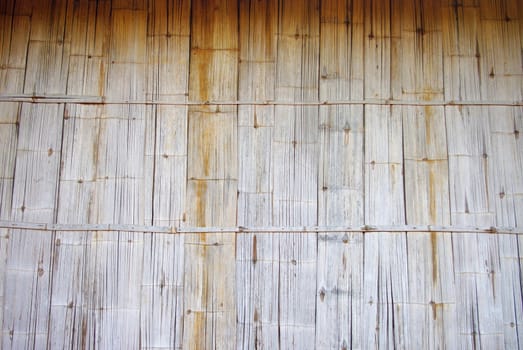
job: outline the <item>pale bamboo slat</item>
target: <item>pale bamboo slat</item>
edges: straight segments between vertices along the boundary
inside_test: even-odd
[[[518,138],[516,133],[518,120],[521,110],[512,108],[489,108],[488,112],[489,118],[490,135],[492,148],[489,166],[489,190],[491,201],[493,201],[496,215],[496,224],[509,224],[516,225],[517,219],[517,213],[516,200],[523,184],[518,167],[519,163],[518,156],[522,151],[517,148]],[[496,332],[503,332],[503,345],[508,348],[517,346],[518,338],[521,333],[521,327],[516,326],[522,315],[521,307],[512,302],[521,296],[521,288],[506,288],[502,286],[515,286],[517,273],[520,269],[518,246],[518,240],[510,237],[497,237],[497,245],[499,262],[490,269],[493,298],[500,299],[498,306],[502,308],[502,318],[499,322]],[[499,271],[504,271],[500,275]]]
[[[364,121],[363,106],[320,106],[320,145],[318,189],[318,225],[355,225],[364,223]],[[315,348],[341,348],[362,347],[364,342],[357,325],[362,324],[363,314],[363,259],[364,239],[361,233],[319,233],[317,239],[317,264],[316,321]],[[365,57],[357,53],[363,52],[363,25],[358,23],[362,16],[364,2],[360,1],[322,2],[320,30],[320,100],[340,99],[363,96],[363,74],[361,68]]]
[[[142,348],[181,348],[183,344],[184,306],[184,237],[162,237],[155,234],[144,235],[144,252],[141,303],[142,315],[140,329]],[[150,194],[146,192],[145,198],[152,198],[152,209],[146,216],[146,221],[154,225],[182,225],[185,220],[186,204],[185,206],[187,163],[187,108],[183,106],[159,106],[151,106],[152,112],[146,123],[146,178],[151,178],[153,182]],[[147,43],[148,81],[146,97],[160,100],[187,101],[189,65],[190,2],[181,0],[173,3],[169,1],[156,1],[149,3],[148,32]]]
[[[270,233],[266,235],[250,234],[237,236],[236,261],[236,304],[237,322],[236,349],[278,348],[278,293],[273,287],[279,283],[277,258],[275,252],[278,240],[276,236]],[[274,182],[273,145],[275,122],[275,106],[241,105],[238,108],[238,217],[237,221],[239,225],[262,227],[273,224],[273,194]],[[273,100],[277,97],[275,91],[277,47],[278,43],[278,0],[262,1],[245,1],[240,3],[240,26],[239,30],[240,50],[238,98],[240,102],[256,99],[265,100]]]
[[[50,316],[48,312],[51,303],[52,291],[52,257],[54,234],[43,237],[31,237],[31,231],[11,231],[8,248],[8,259],[5,278],[5,297],[4,320],[11,320],[3,324],[3,334],[13,333],[12,337],[2,336],[2,348],[44,347],[47,342],[47,333]],[[17,220],[51,222],[55,220],[56,195],[58,183],[61,152],[62,119],[64,107],[59,105],[24,105],[21,110],[14,180],[11,217]]]
[[[296,224],[317,224],[317,207],[319,132],[318,106],[276,106],[273,141],[272,145],[273,193],[272,224],[276,225],[289,226]],[[273,269],[277,269],[277,293],[273,294],[272,305],[278,305],[278,314],[273,316],[278,325],[279,335],[277,339],[279,346],[285,348],[295,347],[302,348],[310,346],[316,331],[315,319],[316,301],[316,235],[293,235],[283,234],[276,238],[277,244],[273,253],[276,259],[273,263]],[[319,59],[319,2],[284,1],[280,4],[278,16],[278,41],[277,45],[275,95],[279,99],[290,101],[309,101],[317,98],[319,83],[318,71]]]

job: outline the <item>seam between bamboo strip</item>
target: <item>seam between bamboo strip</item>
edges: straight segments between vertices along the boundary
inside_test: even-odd
[[[493,234],[504,234],[523,235],[523,229],[518,227],[485,227],[463,226],[413,225],[395,225],[391,226],[383,225],[367,225],[355,227],[347,226],[325,226],[281,227],[245,227],[241,226],[231,227],[187,227],[149,226],[117,224],[53,224],[5,221],[0,221],[0,228],[7,229],[17,229],[39,231],[83,232],[96,231],[119,231],[168,234],[218,233],[322,233],[349,232],[360,233],[387,232],[393,233],[414,232],[426,233],[430,232],[441,233],[470,233]]]
[[[469,101],[465,100],[431,101],[400,100],[384,99],[344,100],[304,101],[278,101],[274,100],[258,101],[188,101],[184,102],[153,100],[112,100],[97,96],[38,95],[20,94],[15,95],[0,95],[0,102],[22,102],[31,103],[54,104],[68,103],[75,104],[110,105],[160,105],[183,106],[215,106],[219,105],[244,106],[311,106],[334,105],[382,105],[387,106],[391,105],[400,106],[508,106],[516,107],[523,106],[523,101]]]

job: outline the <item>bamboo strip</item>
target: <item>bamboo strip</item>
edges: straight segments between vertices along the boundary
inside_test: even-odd
[[[76,104],[127,105],[145,105],[190,106],[255,106],[259,105],[264,106],[311,106],[334,105],[382,105],[387,106],[391,105],[400,106],[508,106],[519,107],[523,106],[523,101],[510,101],[494,100],[490,101],[482,100],[451,100],[429,101],[379,99],[337,100],[307,101],[262,100],[196,101],[181,101],[149,100],[126,100],[114,99],[97,96],[50,95],[12,94],[0,94],[0,102],[20,102],[50,104],[59,104],[63,103]]]
[[[54,224],[21,222],[11,221],[0,221],[0,229],[14,229],[38,231],[82,232],[95,231],[116,231],[172,234],[219,233],[312,233],[353,232],[369,233],[376,232],[407,232],[412,233],[416,232],[425,233],[429,232],[442,233],[470,233],[523,235],[523,229],[518,227],[509,227],[495,226],[489,227],[454,225],[374,225],[352,226],[301,226],[287,227],[277,226],[255,227],[236,226],[234,227],[187,227],[151,226],[116,224]]]

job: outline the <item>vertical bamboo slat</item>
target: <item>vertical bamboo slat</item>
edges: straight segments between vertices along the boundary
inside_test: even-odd
[[[187,108],[182,106],[152,106],[146,124],[145,178],[152,180],[152,187],[145,194],[145,199],[151,201],[151,209],[146,211],[146,222],[155,225],[184,225],[186,207],[187,141]],[[181,348],[183,343],[184,287],[184,237],[170,237],[151,234],[144,236],[144,252],[141,303],[141,347],[146,348]],[[190,25],[190,1],[182,0],[173,2],[162,0],[149,3],[148,13],[147,46],[147,62],[148,68],[146,98],[161,101],[187,101],[189,71]]]
[[[187,224],[194,226],[230,226],[236,224],[237,188],[238,171],[237,164],[237,107],[219,106],[196,106],[189,108],[187,188]],[[222,347],[231,349],[236,345],[235,270],[235,236],[229,233],[193,235],[185,238],[184,292],[184,324],[183,347],[189,349]],[[234,1],[199,1],[192,1],[189,101],[228,101],[237,99],[238,25],[238,3]]]
[[[272,224],[278,226],[309,225],[317,224],[318,159],[319,145],[319,126],[318,106],[276,106],[272,154],[273,184],[273,213]],[[308,234],[280,234],[277,240],[277,271],[278,278],[276,300],[271,301],[278,306],[278,345],[284,348],[305,348],[315,335],[316,285],[316,254],[317,236]],[[319,1],[302,2],[291,0],[279,3],[276,80],[275,93],[276,99],[284,101],[312,101],[318,99]]]
[[[47,342],[47,334],[49,322],[49,310],[51,294],[52,262],[54,234],[40,235],[33,236],[34,232],[20,230],[12,233],[9,241],[8,254],[9,258],[6,270],[6,295],[4,313],[4,319],[17,320],[9,324],[4,322],[4,334],[12,333],[10,337],[3,337],[3,348],[44,347]],[[28,221],[53,222],[55,217],[56,194],[58,181],[61,149],[61,137],[63,106],[57,105],[39,105],[23,104],[21,110],[16,165],[11,218],[20,221]]]
[[[323,226],[362,225],[364,221],[364,184],[363,169],[364,129],[363,106],[320,106],[320,150],[318,196],[318,224]],[[362,323],[363,287],[363,256],[364,246],[363,235],[358,233],[319,233],[317,258],[318,260],[317,275],[316,348],[357,348],[363,345],[362,338],[357,325]],[[363,54],[363,11],[364,1],[325,1],[321,3],[320,72],[320,100],[362,99],[363,94]]]
[[[407,285],[406,236],[380,232],[379,236],[365,236],[363,308],[363,326],[361,330],[364,343],[380,347],[408,346],[408,339],[401,332],[409,333],[408,324],[401,328],[394,328],[392,320],[405,324],[406,314],[403,307],[407,300]],[[402,168],[403,166],[401,107],[373,106],[366,105],[364,113],[365,121],[365,223],[377,222],[401,223],[405,222],[405,217]],[[390,98],[392,92],[391,69],[391,56],[393,27],[390,22],[394,10],[388,2],[372,2],[365,5],[365,88],[364,93],[366,98]]]
[[[92,299],[90,294],[94,279],[87,277],[94,264],[90,258],[90,244],[91,234],[66,232],[57,232],[52,243],[54,248],[52,288],[53,292],[51,299],[48,339],[49,346],[55,348],[78,347],[86,346],[90,333],[87,326],[91,317]],[[60,177],[58,192],[56,222],[81,223],[96,222],[92,215],[96,205],[96,186],[97,176],[96,163],[102,108],[95,106],[65,105],[63,115],[62,147]],[[106,16],[110,7],[98,7],[92,3],[72,7],[72,20],[68,25],[71,29],[66,31],[65,39],[70,45],[70,64],[67,75],[67,93],[79,95],[84,94],[103,95],[102,87],[106,79],[102,50],[96,49],[92,42],[94,38],[104,43],[105,36],[99,37],[95,35],[106,22]],[[96,13],[102,15],[98,21]],[[58,22],[65,19],[57,17]]]
[[[503,108],[497,107],[488,109],[491,144],[492,148],[488,172],[489,176],[489,190],[491,201],[493,201],[496,215],[496,224],[511,225],[516,226],[518,218],[516,217],[518,210],[516,202],[523,184],[518,167],[517,146],[518,139],[516,135],[518,117],[521,113],[521,108]],[[516,326],[523,315],[523,309],[512,301],[522,298],[521,288],[515,287],[504,288],[504,286],[515,286],[520,268],[517,237],[501,236],[497,238],[499,261],[489,266],[490,280],[489,286],[493,291],[493,297],[498,308],[498,318],[494,331],[503,335],[503,345],[507,348],[518,347],[518,337],[521,333],[521,327]],[[501,345],[501,338],[497,344]]]
[[[409,274],[408,285],[409,292],[408,303],[405,307],[411,320],[410,325],[409,346],[416,348],[452,348],[457,346],[455,291],[453,280],[453,261],[448,258],[452,251],[452,242],[450,237],[433,233],[429,234],[407,234],[408,271],[416,271],[416,274]],[[401,108],[403,129],[405,214],[407,224],[434,223],[450,224],[450,210],[448,180],[448,166],[445,116],[443,107],[406,107]],[[443,63],[442,51],[443,43],[441,1],[413,2],[405,1],[402,6],[399,45],[401,49],[393,58],[401,68],[401,86],[397,90],[403,100],[444,100]]]
[[[277,235],[270,234],[266,235],[246,234],[237,236],[236,261],[237,299],[237,349],[278,348],[278,342],[278,296],[274,286],[278,285],[278,260],[275,250],[278,242]],[[274,106],[239,106],[238,115],[238,141],[241,146],[238,150],[239,171],[238,194],[238,224],[244,226],[257,226],[264,227],[272,225],[273,205],[273,144],[275,120]],[[276,56],[278,21],[278,1],[248,1],[240,2],[240,24],[239,101],[265,100],[269,101],[277,99],[274,89],[275,85]]]
[[[461,142],[449,144],[449,154],[456,154],[450,169],[451,190],[460,190],[453,183],[459,183],[457,178],[453,179],[453,174],[457,170],[458,176],[468,180],[466,193],[454,199],[460,202],[451,203],[451,207],[463,208],[463,199],[466,204],[461,213],[453,214],[453,220],[470,224],[480,222],[493,225],[497,220],[503,221],[502,217],[495,218],[494,213],[503,214],[502,209],[499,213],[494,207],[499,202],[491,179],[503,179],[502,174],[493,174],[493,163],[502,157],[498,152],[497,135],[490,130],[489,121],[491,117],[487,110],[466,109],[458,112],[465,114],[464,120],[476,129],[474,133],[477,139],[466,138]],[[501,282],[495,272],[501,268],[499,261],[506,262],[506,258],[499,260],[496,242],[502,247],[506,246],[506,237],[501,237],[495,241],[489,238],[477,237],[477,244],[459,252],[469,256],[467,251],[476,250],[482,260],[468,259],[456,268],[466,273],[474,269],[474,265],[483,261],[487,269],[478,271],[478,275],[473,278],[464,275],[459,279],[458,288],[461,292],[458,306],[461,302],[470,303],[472,310],[471,319],[459,320],[463,324],[472,324],[473,327],[462,325],[464,334],[471,334],[463,340],[473,344],[485,344],[490,347],[500,347],[504,345],[501,336],[503,332],[500,299],[496,294]],[[505,4],[482,1],[479,8],[470,8],[475,16],[467,16],[482,28],[481,40],[477,40],[474,52],[471,47],[467,48],[460,44],[467,41],[456,38],[454,46],[466,55],[475,54],[478,80],[474,80],[467,77],[463,80],[476,83],[470,91],[481,93],[484,97],[495,98],[500,96],[517,98],[521,89],[512,87],[510,73],[519,73],[512,64],[521,60],[515,61],[510,54],[505,54],[505,62],[498,62],[496,53],[503,52],[507,44],[501,31],[513,32],[505,38],[512,40],[517,40],[513,30],[515,23],[510,21],[505,5],[511,8],[510,1]],[[450,123],[456,123],[458,117],[453,110],[447,110],[447,119],[449,114],[455,118]],[[478,292],[475,296],[466,293],[472,286],[476,286]],[[488,317],[481,312],[484,307],[493,310]],[[463,237],[459,237],[457,246],[463,249]],[[449,123],[448,128],[455,138],[453,125]],[[472,68],[469,64],[459,69],[466,71]],[[472,152],[473,158],[463,158]],[[469,91],[464,91],[459,94],[470,95]],[[462,283],[471,287],[467,288],[460,287]],[[509,253],[503,248],[501,255]],[[464,175],[469,172],[473,177]],[[510,118],[510,111],[506,116]],[[480,198],[473,198],[479,194]],[[509,165],[503,168],[510,169]]]
[[[23,92],[23,79],[25,71],[30,28],[30,19],[27,13],[15,11],[14,3],[6,2],[0,14],[0,24],[2,33],[0,37],[0,75],[1,81],[0,92],[6,94]],[[14,178],[14,169],[16,157],[16,147],[18,140],[18,131],[17,124],[21,107],[20,103],[5,102],[0,104],[1,111],[0,116],[0,147],[3,151],[0,155],[0,218],[9,220],[12,204],[12,193]]]
[[[20,10],[16,11],[13,1],[5,1],[0,7],[0,57],[0,93],[23,93],[23,79],[26,65],[27,45],[29,40],[30,22],[30,14]],[[13,190],[15,175],[16,154],[18,141],[18,125],[21,103],[0,103],[0,147],[1,151],[0,156],[0,219],[9,220],[11,216]],[[2,311],[0,317],[0,344],[4,345],[4,334],[8,334],[3,325],[4,308],[6,297],[9,301],[9,289],[6,284],[9,238],[9,231],[2,229],[0,233],[0,307]]]
[[[95,286],[89,295],[96,294],[100,296],[94,300],[89,300],[88,305],[95,310],[92,318],[87,322],[88,339],[95,339],[96,345],[102,348],[112,348],[118,346],[133,348],[140,347],[140,333],[132,330],[140,329],[141,282],[142,278],[144,251],[144,239],[142,233],[119,232],[115,235],[100,232],[95,234],[91,243],[95,251],[94,258],[89,261],[89,269],[86,273],[87,285]],[[145,156],[145,130],[150,111],[146,106],[106,105],[104,109],[99,131],[96,164],[97,177],[101,180],[96,182],[96,195],[100,202],[95,204],[93,216],[97,222],[117,223],[122,222],[143,224],[152,204],[145,195],[152,184],[152,178],[145,178],[145,170],[142,164]],[[117,2],[111,2],[109,26],[111,35],[107,42],[107,78],[104,89],[105,96],[110,99],[131,100],[144,100],[146,95],[147,57],[147,9],[144,2],[133,1],[133,5]],[[102,266],[114,266],[104,270]],[[110,329],[105,324],[113,324]]]

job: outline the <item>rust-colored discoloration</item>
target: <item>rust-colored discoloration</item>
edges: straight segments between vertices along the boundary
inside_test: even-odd
[[[438,310],[439,309],[443,308],[444,304],[442,303],[437,303],[433,301],[429,301],[431,302],[429,303],[431,307],[433,316],[433,320],[437,320]]]
[[[256,48],[262,48],[261,50],[256,49],[248,53],[248,58],[253,60],[268,61],[274,59],[274,41],[277,30],[277,25],[278,13],[277,2],[273,1],[251,1],[249,2],[239,2],[241,8],[240,21],[246,17],[246,11],[248,11],[248,21],[241,23],[241,28],[245,33],[249,33],[248,37],[249,41],[256,40]]]
[[[437,235],[439,235],[435,232],[431,232],[430,235],[431,247],[432,269],[432,276],[433,284],[436,284],[438,279],[438,239]]]
[[[252,253],[252,260],[253,264],[256,264],[257,260],[257,239],[256,235],[253,236]]]
[[[238,1],[196,0],[191,2],[190,64],[188,100],[204,104],[189,107],[188,114],[189,124],[188,133],[188,177],[192,185],[187,224],[200,227],[232,223],[236,217],[230,217],[224,202],[224,198],[232,198],[231,193],[224,192],[235,190],[224,185],[222,191],[217,190],[224,181],[225,171],[218,171],[229,166],[223,163],[237,156],[227,147],[237,140],[227,140],[222,131],[227,130],[236,122],[233,118],[225,118],[220,114],[228,111],[232,113],[232,108],[205,103],[216,101],[233,101],[237,99],[237,84],[238,24]],[[223,342],[234,344],[234,335],[227,327],[235,320],[234,295],[231,291],[234,286],[234,261],[228,259],[235,254],[234,245],[224,240],[225,234],[195,234],[190,236],[190,247],[187,251],[185,261],[195,273],[185,275],[185,285],[188,290],[193,290],[193,294],[184,296],[185,307],[191,309],[191,313],[186,315],[183,340],[184,348],[201,349],[216,345],[224,348]],[[215,312],[218,308],[220,312],[219,317]],[[254,252],[253,260],[257,259]]]
[[[203,101],[209,101],[209,92],[212,87],[209,80],[210,70],[210,63],[212,62],[213,52],[212,50],[193,50],[193,55],[197,55],[197,66],[194,72],[198,77],[198,88],[197,92],[193,91],[192,92],[191,97],[196,100]],[[193,96],[196,92],[198,96]]]
[[[195,201],[196,205],[195,220],[195,225],[202,227],[206,226],[206,199],[205,201],[207,190],[207,181],[197,181],[196,186],[196,196]],[[205,241],[205,235],[200,235],[201,240]]]
[[[425,135],[426,145],[429,146],[431,142],[432,126],[433,113],[432,108],[431,106],[426,106],[424,107],[425,125]]]
[[[206,341],[206,331],[205,327],[206,321],[206,314],[201,311],[192,311],[189,316],[193,318],[192,327],[192,331],[193,333],[191,338],[192,344],[191,349],[206,349],[205,339]]]
[[[210,162],[211,152],[214,146],[210,144],[214,138],[214,129],[211,124],[209,126],[207,122],[203,127],[201,138],[202,143],[202,147],[200,149],[202,154],[201,155],[203,170],[203,175],[207,177],[210,173]]]
[[[104,62],[101,62],[100,65],[98,83],[98,90],[99,96],[104,96],[105,90],[105,80],[106,82],[105,75],[105,66]]]
[[[495,279],[495,273],[494,269],[490,269],[489,273],[490,279],[490,283],[491,285],[493,298],[496,299],[496,291],[495,284],[496,286]]]
[[[267,1],[257,2],[262,4],[267,7],[266,11],[264,27],[265,29],[265,38],[264,36],[265,44],[265,51],[266,59],[270,60],[275,59],[274,44],[274,38],[277,31],[276,27],[277,19],[278,14],[274,5],[270,6],[276,2]]]
[[[396,186],[396,170],[397,164],[392,163],[391,165],[390,163],[390,171],[391,189],[392,191]]]
[[[437,202],[436,198],[438,190],[436,190],[437,180],[437,176],[435,173],[433,168],[434,164],[428,164],[429,168],[429,199],[428,197],[429,204],[429,220],[430,224],[437,224]]]
[[[81,330],[81,348],[84,349],[86,348],[87,334],[87,323],[85,318],[82,319]]]
[[[255,323],[259,321],[259,315],[258,310],[259,309],[255,308],[253,316],[253,320]]]

